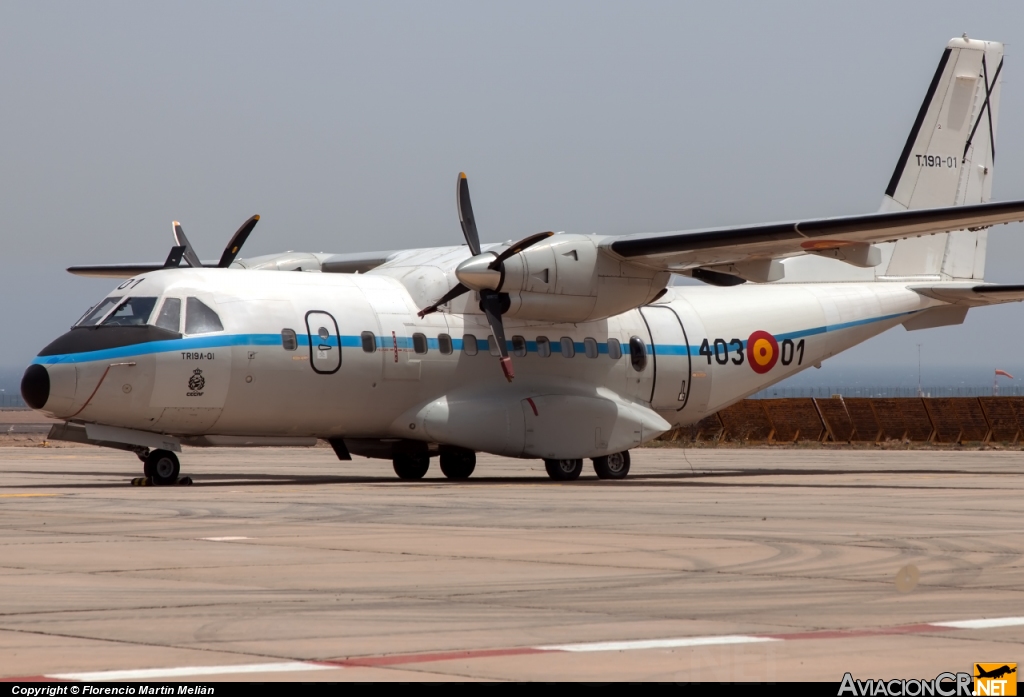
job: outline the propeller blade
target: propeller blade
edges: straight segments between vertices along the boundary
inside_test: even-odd
[[[260,215],[253,215],[235,232],[225,249],[217,265],[218,268],[227,268],[233,262],[241,248],[254,228],[256,224],[260,219]]]
[[[516,243],[501,253],[490,265],[490,269],[499,269],[504,260],[514,255],[555,234],[554,232],[549,231],[532,235],[525,238]]]
[[[440,299],[432,305],[418,312],[418,316],[422,318],[429,314],[436,312],[440,305],[442,305],[463,294],[471,290],[460,282],[449,291]]]
[[[174,236],[178,246],[184,247],[183,258],[188,265],[194,268],[202,268],[203,265],[186,237],[180,224],[178,221],[172,221]]]
[[[481,298],[481,306],[487,318],[493,337],[497,343],[500,356],[500,364],[503,372],[508,382],[513,382],[514,372],[508,352],[501,315],[501,294],[495,291],[484,290],[480,292]]]
[[[467,244],[473,256],[479,255],[481,251],[479,238],[469,194],[468,181],[464,172],[460,172],[457,184],[457,202],[460,221]]]

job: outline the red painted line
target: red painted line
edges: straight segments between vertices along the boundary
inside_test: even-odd
[[[310,661],[304,662],[313,665],[348,667],[374,667],[483,658],[569,652],[568,649],[527,647],[505,648],[383,655]],[[950,631],[965,631],[960,627],[931,624],[912,624],[878,628],[839,630],[821,630],[797,632],[745,635],[754,638],[785,641],[840,639],[893,635],[943,633]],[[13,677],[0,677],[0,682],[55,682],[53,678],[42,675]],[[642,639],[635,643],[643,643]]]
[[[323,661],[318,663],[333,665],[371,667],[393,665],[481,658],[549,653],[556,651],[526,647],[518,648],[489,649],[413,654],[403,654]]]
[[[0,677],[0,682],[22,683],[33,682],[68,682],[63,680],[58,680],[50,678],[44,675],[37,675],[33,676]]]
[[[532,399],[533,398],[527,398],[526,402],[527,401],[531,407],[535,416],[539,416],[538,410],[535,404]]]

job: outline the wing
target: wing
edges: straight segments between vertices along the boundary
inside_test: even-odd
[[[123,263],[119,264],[77,265],[66,268],[68,272],[75,275],[87,277],[124,279],[158,270],[165,267],[160,263]]]
[[[851,257],[858,253],[865,263],[849,262],[871,267],[870,245],[911,237],[1024,221],[1024,200],[942,208],[924,209],[745,226],[676,232],[642,234],[605,238],[601,243],[602,248],[630,261],[654,268],[671,271],[683,271],[705,267],[764,263],[771,260],[803,254],[849,251]]]
[[[229,268],[237,268],[261,270],[319,270],[326,273],[364,273],[391,260],[398,253],[394,251],[339,254],[332,255],[288,252],[244,259],[234,259]],[[68,267],[67,271],[75,275],[90,277],[123,279],[167,268],[167,264],[144,262],[114,264],[80,265]],[[219,268],[221,264],[215,261],[205,261],[201,263],[204,268]]]

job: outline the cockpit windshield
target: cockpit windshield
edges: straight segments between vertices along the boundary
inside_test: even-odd
[[[103,321],[102,326],[138,326],[145,325],[153,311],[157,300],[157,297],[132,297],[124,299],[121,303],[107,319]]]
[[[108,297],[86,313],[83,317],[75,326],[82,327],[87,327],[96,326],[111,309],[115,305],[121,301],[122,297]]]

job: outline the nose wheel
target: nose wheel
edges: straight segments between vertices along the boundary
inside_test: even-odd
[[[144,473],[146,477],[152,480],[153,484],[160,485],[171,485],[177,483],[180,472],[180,464],[176,455],[172,451],[156,449],[152,451],[146,458],[144,462]]]

